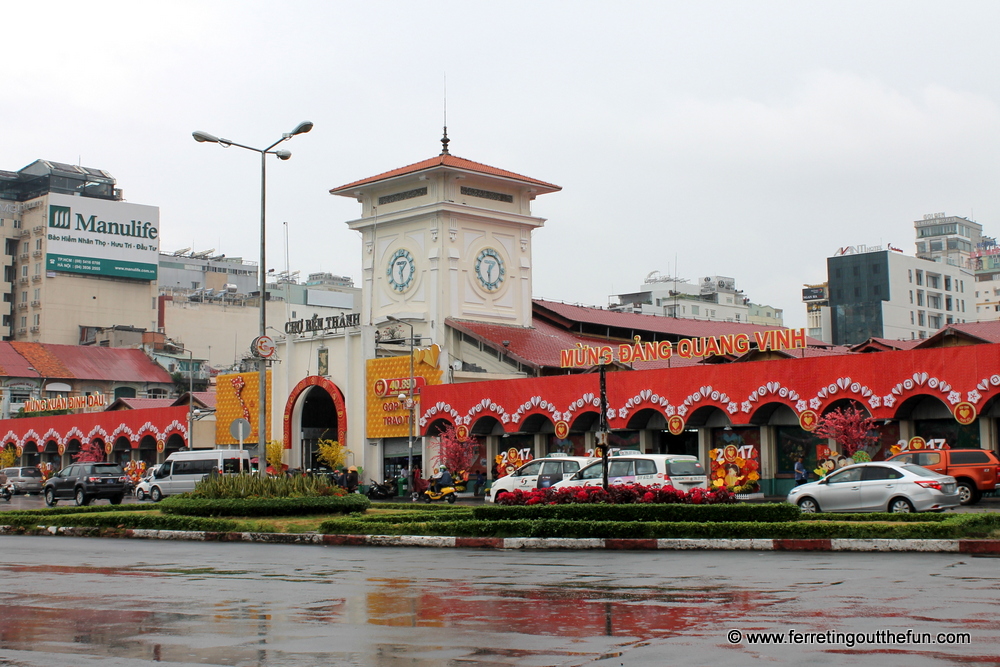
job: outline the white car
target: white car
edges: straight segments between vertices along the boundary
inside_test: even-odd
[[[955,478],[939,474],[917,465],[890,461],[864,463],[847,466],[829,474],[820,480],[793,487],[786,498],[789,503],[797,504],[803,512],[887,512],[900,513],[930,511],[940,511],[958,506],[960,499]]]
[[[707,475],[697,457],[686,455],[654,454],[641,454],[637,452],[622,452],[609,458],[608,481],[609,485],[633,484],[661,487],[671,486],[680,491],[688,491],[696,487],[707,488]],[[555,485],[556,488],[562,488],[584,486],[601,486],[603,482],[603,468],[601,460],[596,460],[568,479]]]
[[[536,488],[547,488],[570,477],[584,466],[594,461],[592,457],[580,457],[555,454],[551,454],[546,457],[533,460],[523,465],[512,473],[494,481],[485,496],[487,502],[495,502],[502,494],[517,490],[527,491]]]
[[[143,500],[149,497],[153,475],[160,465],[155,465],[147,469],[140,481],[136,485],[133,491],[133,493],[138,500]]]

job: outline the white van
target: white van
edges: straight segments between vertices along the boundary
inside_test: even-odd
[[[222,474],[250,473],[250,453],[245,450],[223,449],[194,450],[175,452],[169,455],[164,463],[160,465],[150,481],[149,496],[155,502],[166,496],[193,491],[196,483],[214,472]]]
[[[707,488],[707,476],[697,457],[685,455],[655,454],[642,454],[623,451],[619,454],[609,458],[608,483],[612,485],[625,484],[635,484],[660,487],[671,486],[680,491],[688,491],[696,487]],[[568,479],[553,485],[556,488],[587,486],[599,486],[603,484],[603,475],[602,462],[599,460],[585,467]]]

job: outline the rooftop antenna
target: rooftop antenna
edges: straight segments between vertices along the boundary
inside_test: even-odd
[[[443,136],[441,140],[442,146],[442,150],[441,155],[450,155],[448,145],[450,142],[447,135],[447,85],[446,72],[444,78],[444,106],[443,110],[444,114],[444,129]]]

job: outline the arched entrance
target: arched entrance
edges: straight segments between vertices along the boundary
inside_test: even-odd
[[[322,466],[318,459],[318,441],[323,440],[336,440],[346,447],[346,412],[343,394],[335,384],[320,376],[310,376],[299,382],[289,395],[284,414],[284,448],[293,450],[289,464],[293,467],[300,467],[304,469],[315,469]],[[298,443],[297,452],[292,443]]]

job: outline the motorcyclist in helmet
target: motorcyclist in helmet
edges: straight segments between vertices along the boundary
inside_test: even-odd
[[[452,476],[444,465],[440,465],[437,472],[433,477],[434,481],[434,493],[440,493],[441,489],[453,485]]]

